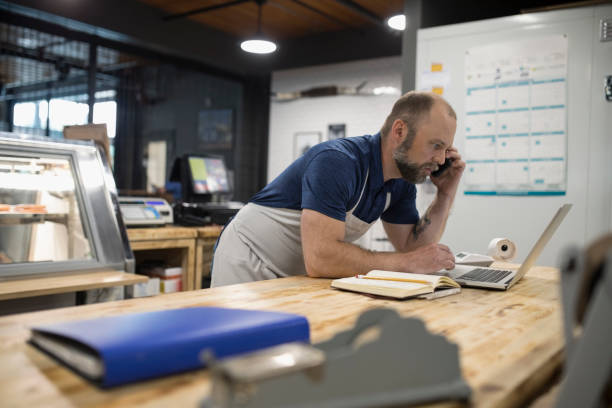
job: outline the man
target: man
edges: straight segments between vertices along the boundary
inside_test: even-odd
[[[366,273],[373,269],[425,273],[454,268],[454,256],[448,247],[437,243],[441,236],[465,165],[456,149],[452,147],[456,128],[456,116],[449,104],[436,94],[421,92],[408,92],[396,102],[378,135],[333,140],[314,146],[256,195],[227,226],[221,236],[214,257],[211,286],[216,286],[295,275],[336,278]],[[380,216],[390,241],[398,252],[374,252],[363,249],[351,243],[363,235]],[[420,220],[415,205],[416,189],[414,184],[424,182],[447,158],[452,160],[450,167],[440,175],[431,179],[437,188],[437,196]]]

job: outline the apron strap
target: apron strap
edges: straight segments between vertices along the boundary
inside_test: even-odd
[[[366,188],[369,175],[369,168],[368,168],[366,173],[366,177],[359,197],[356,204],[355,205],[348,213],[348,214],[352,214],[355,210],[359,204],[364,194]]]

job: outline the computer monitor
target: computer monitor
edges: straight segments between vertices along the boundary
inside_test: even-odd
[[[176,200],[187,202],[198,202],[202,203],[224,201],[231,195],[232,191],[230,182],[223,158],[218,156],[202,155],[193,155],[189,154],[176,158],[170,174],[169,181],[166,185],[167,190],[173,194]]]
[[[225,194],[231,192],[229,184],[227,171],[223,159],[219,157],[207,157],[190,155],[186,157],[190,186],[193,194]]]

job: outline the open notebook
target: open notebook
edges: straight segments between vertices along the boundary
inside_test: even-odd
[[[364,275],[360,275],[353,277],[342,278],[333,280],[331,286],[334,288],[364,293],[401,299],[432,293],[437,290],[448,288],[458,288],[461,286],[452,279],[446,276],[408,273],[377,270],[373,270]]]

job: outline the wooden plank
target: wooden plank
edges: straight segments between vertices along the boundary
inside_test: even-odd
[[[153,240],[176,239],[193,238],[197,238],[197,232],[195,228],[186,227],[166,226],[168,227],[154,228],[127,228],[128,239],[131,245],[134,241]]]
[[[219,225],[210,225],[212,226],[198,227],[196,228],[197,232],[197,237],[200,238],[214,238],[214,239],[218,238],[220,234],[223,227]]]
[[[163,240],[158,240],[136,241],[129,243],[133,251],[146,250],[164,249],[179,248],[188,248],[195,245],[195,239],[171,239]]]
[[[183,258],[183,290],[187,290],[190,291],[196,289],[195,282],[195,266],[196,250],[195,252],[196,244],[196,240],[190,240],[190,244],[187,248],[187,256]]]
[[[201,283],[203,274],[203,270],[204,266],[203,265],[204,259],[203,250],[204,252],[203,246],[204,247],[202,240],[198,239],[196,244],[195,257],[195,261],[194,284],[194,289],[198,290],[202,288],[202,284]]]
[[[198,306],[215,306],[262,310],[271,310],[302,314],[309,319],[312,343],[327,340],[336,333],[352,327],[361,312],[378,307],[387,307],[397,310],[402,316],[422,319],[430,331],[445,336],[459,346],[461,367],[464,377],[473,390],[472,405],[476,407],[501,406],[520,406],[536,391],[534,386],[547,380],[547,376],[559,368],[563,344],[558,274],[554,268],[533,268],[522,281],[506,292],[464,288],[460,294],[430,301],[417,299],[402,301],[382,299],[330,289],[330,280],[296,277],[280,279],[144,298],[90,305],[10,316],[0,318],[0,388],[3,402],[9,406],[26,407],[41,405],[50,406],[136,406],[167,405],[196,406],[209,391],[208,373],[203,370],[102,391],[91,385],[26,344],[29,325],[148,311]]]
[[[202,279],[203,276],[209,276],[212,257],[213,248],[217,238],[198,238],[196,245],[195,276],[195,289],[201,289]]]
[[[202,285],[202,276],[209,276],[212,256],[212,249],[221,232],[223,227],[218,225],[213,226],[209,226],[197,228],[198,232],[198,237],[196,245],[195,277],[194,288],[197,289],[201,289]]]
[[[558,379],[557,382],[553,383],[549,389],[545,393],[539,397],[532,403],[530,404],[529,408],[546,408],[555,407],[559,393],[561,389],[561,384]]]
[[[10,280],[0,282],[0,300],[14,299],[19,298],[63,293],[109,287],[128,285],[147,281],[149,279],[145,276],[110,270],[60,275],[55,275],[22,279]]]

